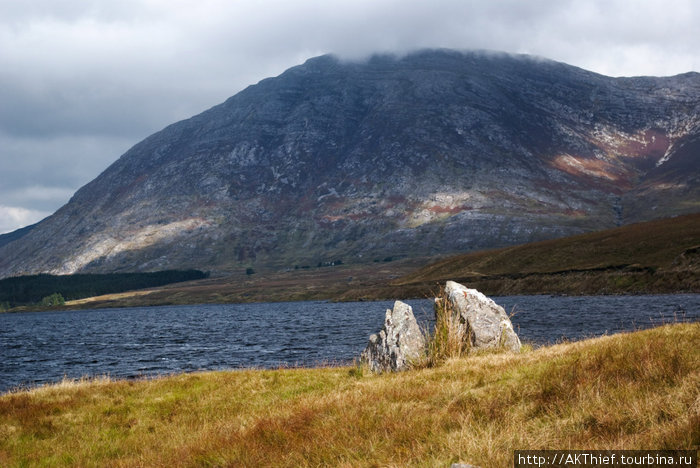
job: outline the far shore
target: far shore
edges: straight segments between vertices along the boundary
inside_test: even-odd
[[[700,213],[635,224],[569,237],[489,250],[437,257],[388,257],[385,261],[360,264],[345,263],[337,265],[295,269],[251,268],[233,268],[225,275],[151,288],[67,301],[61,308],[89,308],[174,305],[216,303],[241,303],[321,300],[336,301],[365,301],[435,297],[446,280],[453,280],[492,296],[529,295],[603,295],[700,293]],[[37,306],[20,306],[10,311],[48,310]]]

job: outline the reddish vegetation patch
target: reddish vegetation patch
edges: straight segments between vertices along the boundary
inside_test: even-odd
[[[364,212],[362,213],[353,213],[345,215],[339,216],[329,216],[329,218],[333,218],[337,220],[341,219],[348,220],[356,221],[366,219],[369,215],[369,213]]]
[[[621,159],[634,160],[640,160],[644,162],[655,162],[662,158],[672,143],[670,139],[662,130],[656,129],[649,129],[640,135],[636,135],[636,138],[622,136],[612,142],[590,138],[589,141],[598,147],[610,156],[615,155]]]
[[[582,217],[586,216],[586,212],[582,210],[577,210],[569,208],[569,209],[564,210],[563,213],[565,216],[574,217]]]
[[[618,146],[617,151],[623,154],[624,157],[631,158],[638,158],[659,160],[665,153],[670,145],[670,139],[662,132],[651,128],[644,133],[642,142],[639,141],[629,140]]]
[[[329,210],[338,210],[343,209],[346,205],[347,204],[345,199],[343,197],[343,199],[335,197],[334,199],[324,204]],[[324,199],[323,201],[327,200],[328,199]]]
[[[297,199],[296,202],[297,210],[301,212],[305,212],[313,210],[317,205],[317,197],[312,193],[308,193],[303,196]]]
[[[394,205],[406,203],[407,199],[405,197],[396,195],[393,195],[386,198],[387,199],[385,200]]]

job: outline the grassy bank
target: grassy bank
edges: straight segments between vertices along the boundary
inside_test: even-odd
[[[454,280],[490,295],[537,294],[627,294],[700,292],[700,213],[643,223],[571,237],[448,257],[437,261],[433,258],[415,258],[389,262],[278,272],[262,271],[253,275],[236,274],[129,294],[105,296],[68,303],[68,307],[107,307],[202,303],[324,300],[352,301],[424,297],[432,297],[440,284],[448,280]]]
[[[406,259],[398,261],[355,265],[346,265],[285,271],[258,271],[252,275],[247,275],[242,271],[223,277],[217,277],[145,290],[106,295],[66,302],[66,308],[133,307],[156,305],[168,305],[214,303],[236,303],[325,300],[342,298],[348,291],[355,291],[354,296],[363,291],[375,291],[378,285],[386,286],[393,280],[426,264],[430,260],[424,259]],[[387,290],[386,297],[393,299],[397,297]]]
[[[189,374],[142,381],[95,381],[59,384],[0,396],[0,466],[445,466],[460,460],[486,467],[509,467],[513,449],[557,448],[602,449],[698,448],[700,441],[700,323],[665,326],[649,330],[542,348],[517,355],[495,354],[449,360],[441,366],[391,375],[372,375],[350,368],[251,370]]]
[[[629,294],[700,292],[700,213],[627,226],[599,232],[493,250],[475,252],[447,258],[419,269],[392,282],[392,286],[406,294],[415,294],[448,280],[454,280],[490,295],[535,294]]]

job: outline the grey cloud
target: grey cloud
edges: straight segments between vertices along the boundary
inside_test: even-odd
[[[200,100],[207,98],[206,93],[198,93],[196,89],[186,90],[166,86],[142,88],[136,83],[117,84],[108,78],[92,76],[66,83],[61,80],[46,80],[41,89],[28,89],[21,84],[0,76],[0,130],[7,134],[41,139],[72,135],[134,138],[157,130],[175,120],[181,119],[201,110]]]
[[[114,161],[134,143],[129,138],[83,137],[65,136],[41,139],[16,137],[0,134],[0,205],[20,207],[43,212],[55,210],[65,203],[76,189],[88,182]]]
[[[150,11],[154,14],[156,13],[148,8],[144,2],[133,0],[106,1],[101,0],[28,0],[24,1],[6,1],[0,2],[0,23],[20,26],[38,20],[75,21],[85,18],[108,22],[117,21],[133,20],[142,16]]]

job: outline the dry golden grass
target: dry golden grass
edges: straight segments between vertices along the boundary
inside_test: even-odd
[[[363,374],[347,368],[252,370],[188,374],[143,381],[110,381],[106,379],[62,384],[0,395],[0,466],[164,466],[446,466],[461,459],[485,467],[510,466],[513,449],[690,449],[700,445],[700,323],[671,325],[649,330],[548,347],[516,355],[496,354],[446,360],[441,366],[387,375]]]

